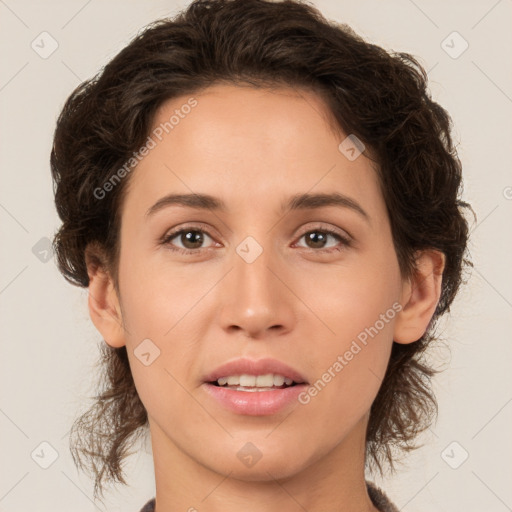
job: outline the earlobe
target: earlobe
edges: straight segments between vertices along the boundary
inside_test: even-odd
[[[416,259],[416,268],[408,280],[403,283],[402,294],[402,309],[396,318],[393,341],[402,344],[407,344],[418,340],[424,335],[435,311],[441,295],[443,270],[445,266],[445,255],[437,250],[421,251]]]
[[[114,348],[118,348],[125,345],[123,321],[121,310],[117,294],[113,280],[101,263],[96,253],[86,250],[86,260],[89,282],[88,306],[91,319],[107,344]]]

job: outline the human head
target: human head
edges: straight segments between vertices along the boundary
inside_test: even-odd
[[[56,205],[63,224],[54,241],[60,269],[70,282],[85,287],[90,283],[85,250],[89,248],[89,261],[106,268],[118,288],[119,238],[122,205],[136,168],[106,190],[104,185],[145,144],[158,111],[170,99],[197,95],[216,84],[250,85],[263,89],[288,87],[298,91],[314,91],[328,108],[333,129],[356,136],[366,146],[365,155],[372,157],[386,207],[399,268],[404,279],[414,271],[417,252],[434,248],[445,255],[441,297],[428,330],[412,344],[394,343],[384,380],[372,406],[367,434],[367,454],[379,465],[379,457],[392,461],[391,446],[407,447],[431,419],[435,402],[428,380],[434,372],[421,357],[431,340],[436,319],[448,309],[457,291],[461,278],[468,229],[461,210],[464,205],[459,199],[462,172],[450,136],[450,122],[447,113],[427,96],[425,72],[413,57],[403,54],[392,54],[359,38],[347,27],[327,23],[314,8],[294,2],[271,2],[252,1],[195,2],[177,20],[163,20],[150,26],[111,61],[99,76],[79,86],[68,100],[58,121],[51,161],[56,188]],[[147,415],[135,389],[125,348],[103,347],[108,387],[94,408],[80,420],[86,430],[99,418],[99,430],[83,441],[100,454],[97,460],[107,476],[120,478],[120,460],[131,436],[147,423]],[[106,440],[98,433],[115,416],[118,430]]]

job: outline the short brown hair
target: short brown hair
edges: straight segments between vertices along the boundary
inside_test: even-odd
[[[149,25],[95,77],[79,85],[69,97],[58,119],[51,158],[56,207],[63,224],[53,240],[60,270],[71,283],[87,288],[86,247],[95,244],[104,249],[109,267],[116,280],[120,210],[129,175],[100,200],[95,192],[128,160],[147,138],[157,108],[165,101],[177,96],[194,94],[214,84],[223,83],[265,87],[284,86],[317,91],[322,97],[342,131],[359,137],[377,163],[380,182],[390,221],[394,244],[402,275],[407,276],[413,271],[417,250],[437,249],[446,255],[440,302],[425,335],[413,344],[394,344],[386,374],[371,410],[367,433],[366,462],[382,471],[381,462],[386,460],[393,470],[393,447],[410,450],[415,437],[429,426],[438,408],[429,380],[437,371],[424,361],[424,351],[435,338],[433,330],[437,318],[449,309],[462,280],[464,267],[471,264],[466,257],[468,227],[462,209],[470,206],[461,200],[461,165],[452,142],[449,114],[428,95],[426,72],[414,57],[405,53],[393,53],[365,41],[346,26],[327,21],[314,7],[300,0],[198,0],[173,19],[163,19]],[[103,343],[101,349],[103,370],[101,390],[92,407],[74,422],[70,446],[76,465],[91,469],[96,477],[95,492],[102,491],[102,480],[124,481],[121,463],[133,438],[147,425],[147,413],[135,389],[125,347],[114,349]]]

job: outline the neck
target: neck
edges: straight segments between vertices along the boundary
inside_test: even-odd
[[[200,511],[217,512],[262,512],[305,512],[318,512],[327,510],[353,512],[379,512],[368,496],[364,473],[365,434],[368,418],[366,415],[343,441],[331,451],[287,478],[274,478],[270,472],[256,481],[237,479],[229,474],[220,474],[199,463],[180,450],[157,425],[150,421],[151,436],[155,469],[156,493],[156,512]]]

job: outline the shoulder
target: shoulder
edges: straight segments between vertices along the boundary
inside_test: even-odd
[[[376,486],[373,482],[367,481],[366,482],[369,496],[375,506],[382,512],[399,512],[398,508],[393,504],[381,489]],[[140,512],[154,512],[155,504],[155,497],[146,503]]]

